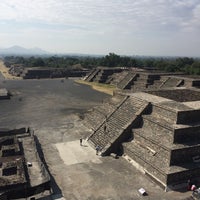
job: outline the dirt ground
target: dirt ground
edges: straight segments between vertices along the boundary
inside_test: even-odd
[[[115,86],[109,85],[93,82],[89,82],[82,80],[76,80],[77,83],[79,83],[91,86],[93,89],[98,91],[101,92],[111,95],[113,95],[114,89],[115,91]]]
[[[94,106],[101,104],[103,100],[111,96],[92,90],[89,86],[76,83],[70,79],[58,79],[56,80],[0,80],[0,87],[7,88],[13,95],[10,100],[0,100],[0,128],[18,128],[26,126],[33,128],[41,144],[47,165],[52,176],[53,199],[57,199],[78,200],[135,200],[139,199],[154,200],[182,200],[191,195],[191,193],[184,190],[181,192],[165,192],[147,177],[131,165],[123,158],[115,159],[111,157],[99,157],[84,139],[82,147],[79,143],[80,138],[85,139],[92,132],[82,124],[82,115]],[[137,191],[142,187],[147,191],[148,196],[141,196]]]

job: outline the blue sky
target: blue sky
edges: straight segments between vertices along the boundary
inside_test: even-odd
[[[200,56],[200,0],[1,0],[0,7],[0,47],[9,47],[15,45],[19,45],[28,48],[39,47],[53,53],[75,53],[106,54],[113,52],[122,55],[142,55],[165,56]]]

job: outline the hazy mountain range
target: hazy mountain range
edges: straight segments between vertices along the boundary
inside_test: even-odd
[[[15,45],[16,46],[14,46],[7,48],[0,48],[0,56],[12,55],[17,56],[49,56],[53,56],[51,55],[58,56],[66,56],[83,57],[87,56],[96,57],[101,57],[104,55],[93,55],[89,54],[73,53],[53,53],[49,52],[37,47],[33,48],[30,48],[30,49]]]
[[[20,46],[11,46],[13,47],[5,48],[0,48],[0,55],[45,55],[50,54],[50,53],[41,49],[36,47],[37,48],[32,48],[28,49]]]

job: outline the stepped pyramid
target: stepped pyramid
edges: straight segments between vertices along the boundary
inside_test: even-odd
[[[178,187],[182,184],[186,184],[189,179],[195,180],[200,177],[200,90],[198,89],[200,84],[200,79],[190,77],[174,76],[168,74],[164,74],[140,72],[133,72],[125,75],[118,87],[120,90],[115,91],[115,96],[98,108],[94,108],[92,112],[86,115],[85,120],[89,126],[93,131],[87,138],[92,147],[100,147],[101,151],[101,155],[108,155],[113,152],[117,153],[121,151],[125,158],[133,163],[165,189]]]
[[[197,96],[197,90],[180,89],[178,90],[165,91],[165,95],[169,97],[169,99],[145,93],[134,94],[151,102],[151,108],[148,114],[142,116],[141,125],[137,128],[133,129],[133,140],[123,144],[125,154],[128,158],[133,160],[142,168],[144,172],[150,176],[164,187],[167,188],[172,188],[181,183],[186,183],[188,179],[194,179],[200,177],[200,100],[200,91]],[[185,93],[186,97],[182,96],[182,103],[180,94],[182,94]],[[175,101],[176,97],[180,101]],[[197,101],[194,101],[194,95]],[[156,95],[159,95],[158,90]]]
[[[182,74],[176,73],[167,73],[143,71],[144,72],[134,71],[129,71],[124,77],[117,85],[118,89],[125,90],[130,90],[133,92],[144,91],[149,90],[162,89],[176,87],[199,87],[200,85],[200,81],[199,77],[189,77],[191,76],[186,77]]]

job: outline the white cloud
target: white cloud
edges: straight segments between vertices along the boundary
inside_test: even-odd
[[[192,16],[192,11],[196,9],[200,3],[196,0],[155,0],[100,0],[41,0],[7,0],[0,3],[0,20],[14,20],[17,22],[30,22],[34,21],[42,23],[54,24],[90,26],[96,28],[107,28],[103,26],[115,27],[120,26],[135,29],[148,28],[152,27],[153,28],[166,25],[179,26],[181,22],[187,22],[191,17],[195,18],[195,14]]]
[[[62,39],[66,41],[71,40],[75,42],[76,39],[80,40],[84,43],[91,41],[95,44],[99,45],[98,39],[107,44],[108,43],[116,47],[115,43],[120,41],[121,46],[126,47],[122,43],[129,45],[129,43],[134,42],[138,39],[141,42],[151,40],[155,41],[161,39],[163,42],[170,37],[182,35],[185,40],[188,36],[183,34],[183,32],[200,32],[200,0],[113,0],[2,0],[0,4],[0,24],[5,27],[5,32],[8,27],[6,24],[12,24],[12,30],[25,38],[31,35],[32,38],[41,36],[43,39],[47,34],[48,38],[53,38],[56,40]],[[135,40],[132,39],[134,36]],[[138,47],[139,49],[143,47]]]

